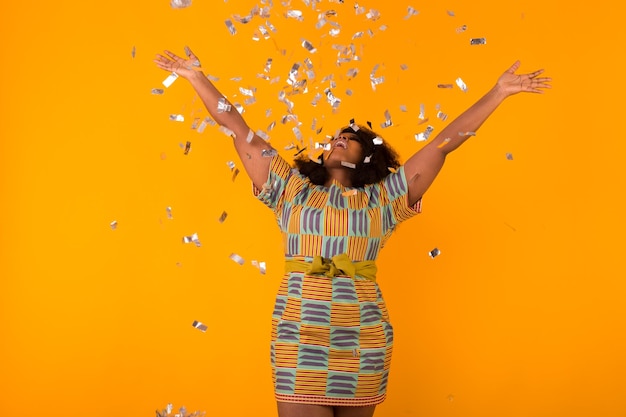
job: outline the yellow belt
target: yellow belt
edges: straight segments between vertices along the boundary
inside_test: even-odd
[[[333,257],[330,259],[317,256],[313,257],[312,262],[308,262],[302,259],[290,259],[286,260],[285,269],[286,273],[295,272],[303,272],[307,274],[320,274],[329,277],[333,277],[343,275],[353,278],[357,277],[361,277],[367,280],[375,282],[377,269],[376,265],[374,261],[366,261],[354,262],[344,253]]]

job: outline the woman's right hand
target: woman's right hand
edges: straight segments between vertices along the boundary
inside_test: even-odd
[[[188,79],[197,73],[202,71],[199,60],[191,50],[187,47],[184,48],[188,58],[184,59],[169,51],[164,51],[165,56],[158,54],[154,60],[155,64],[160,68],[167,71],[174,72],[183,78]]]

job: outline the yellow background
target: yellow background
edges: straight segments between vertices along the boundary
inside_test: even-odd
[[[282,266],[281,242],[272,214],[251,196],[249,182],[242,172],[234,181],[226,162],[237,159],[228,138],[211,126],[202,135],[191,129],[193,118],[207,116],[190,87],[180,78],[161,96],[150,94],[168,74],[154,67],[152,56],[166,48],[181,54],[188,44],[201,59],[206,72],[219,78],[217,86],[234,101],[244,102],[238,87],[257,87],[256,101],[243,114],[256,131],[278,121],[270,140],[286,158],[294,153],[283,148],[294,140],[293,123],[280,123],[287,107],[277,99],[293,63],[311,58],[316,76],[305,95],[291,96],[305,139],[319,140],[354,117],[361,123],[367,120],[406,158],[423,146],[412,138],[427,125],[417,125],[420,102],[437,133],[445,124],[436,118],[436,105],[452,119],[479,98],[517,58],[524,73],[545,67],[555,87],[545,95],[517,95],[502,105],[473,139],[453,154],[424,200],[424,214],[401,226],[379,258],[379,277],[397,334],[388,396],[376,416],[626,416],[626,292],[623,246],[624,231],[623,48],[623,7],[617,2],[525,2],[519,1],[359,2],[382,13],[376,22],[354,13],[354,3],[321,2],[320,11],[335,9],[342,34],[332,39],[329,25],[316,30],[318,12],[296,0],[291,7],[303,11],[304,22],[284,18],[286,7],[275,1],[270,20],[277,30],[266,40],[252,41],[253,32],[266,21],[258,16],[231,37],[223,21],[235,14],[247,15],[256,2],[195,0],[189,9],[173,10],[168,1],[94,2],[61,1],[4,2],[0,9],[2,43],[0,77],[1,258],[0,263],[0,416],[148,416],[168,403],[221,416],[275,415],[268,354],[270,316]],[[354,41],[360,61],[337,66],[333,44],[348,45],[354,32],[372,30]],[[334,115],[324,97],[315,108],[310,102],[329,85],[321,79],[332,73],[337,85],[333,93],[343,101]],[[373,92],[368,78],[376,63],[385,81]],[[271,56],[273,84],[256,77]],[[436,88],[438,83],[452,83],[461,76],[470,90]],[[197,232],[203,246],[184,245],[181,238]],[[262,276],[250,261],[267,261],[267,274]],[[386,108],[395,126],[380,130]],[[300,47],[305,38],[318,48],[313,55]],[[190,326],[195,319],[209,325],[206,334]],[[325,130],[318,136],[310,129],[314,117]],[[487,45],[469,46],[471,37],[486,37]],[[243,267],[228,259],[233,252],[246,259]],[[185,122],[170,122],[169,114],[184,114]],[[420,12],[405,20],[409,4]],[[361,71],[350,81],[346,75],[351,67]],[[442,251],[438,258],[427,257],[434,246]],[[179,145],[192,141],[188,156]],[[224,210],[229,214],[224,224],[217,221]]]

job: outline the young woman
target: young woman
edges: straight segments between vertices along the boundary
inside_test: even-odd
[[[402,165],[391,147],[375,133],[363,125],[351,124],[341,129],[325,148],[319,160],[311,160],[306,156],[297,157],[294,168],[272,149],[271,145],[253,133],[237,110],[229,111],[231,105],[201,71],[197,57],[188,49],[186,59],[167,51],[153,60],[159,68],[172,72],[189,81],[216,122],[233,132],[234,144],[243,165],[252,182],[256,197],[274,211],[283,236],[286,268],[276,300],[272,323],[271,360],[279,417],[372,417],[376,405],[385,399],[393,341],[393,332],[383,298],[376,282],[376,257],[397,225],[420,212],[420,200],[439,172],[447,154],[465,142],[506,98],[520,92],[540,93],[549,86],[550,78],[540,77],[543,69],[527,74],[516,74],[520,64],[516,62],[500,76],[494,87]]]

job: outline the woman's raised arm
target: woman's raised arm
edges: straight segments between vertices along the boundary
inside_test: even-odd
[[[255,186],[260,190],[267,179],[271,158],[262,154],[272,150],[271,146],[250,129],[241,115],[236,109],[216,88],[203,72],[198,58],[186,47],[187,59],[180,57],[169,51],[164,51],[164,55],[157,55],[154,61],[159,68],[176,73],[180,77],[188,80],[204,104],[211,117],[219,124],[233,132],[234,144],[245,170]]]
[[[430,142],[408,159],[404,168],[409,188],[409,202],[412,206],[419,200],[430,186],[438,174],[444,163],[446,155],[461,146],[468,138],[472,136],[502,102],[508,97],[521,92],[543,93],[543,89],[550,88],[549,83],[552,79],[545,77],[537,77],[544,72],[540,70],[527,74],[516,74],[521,62],[517,61],[500,76],[495,86],[474,104],[450,123]]]

